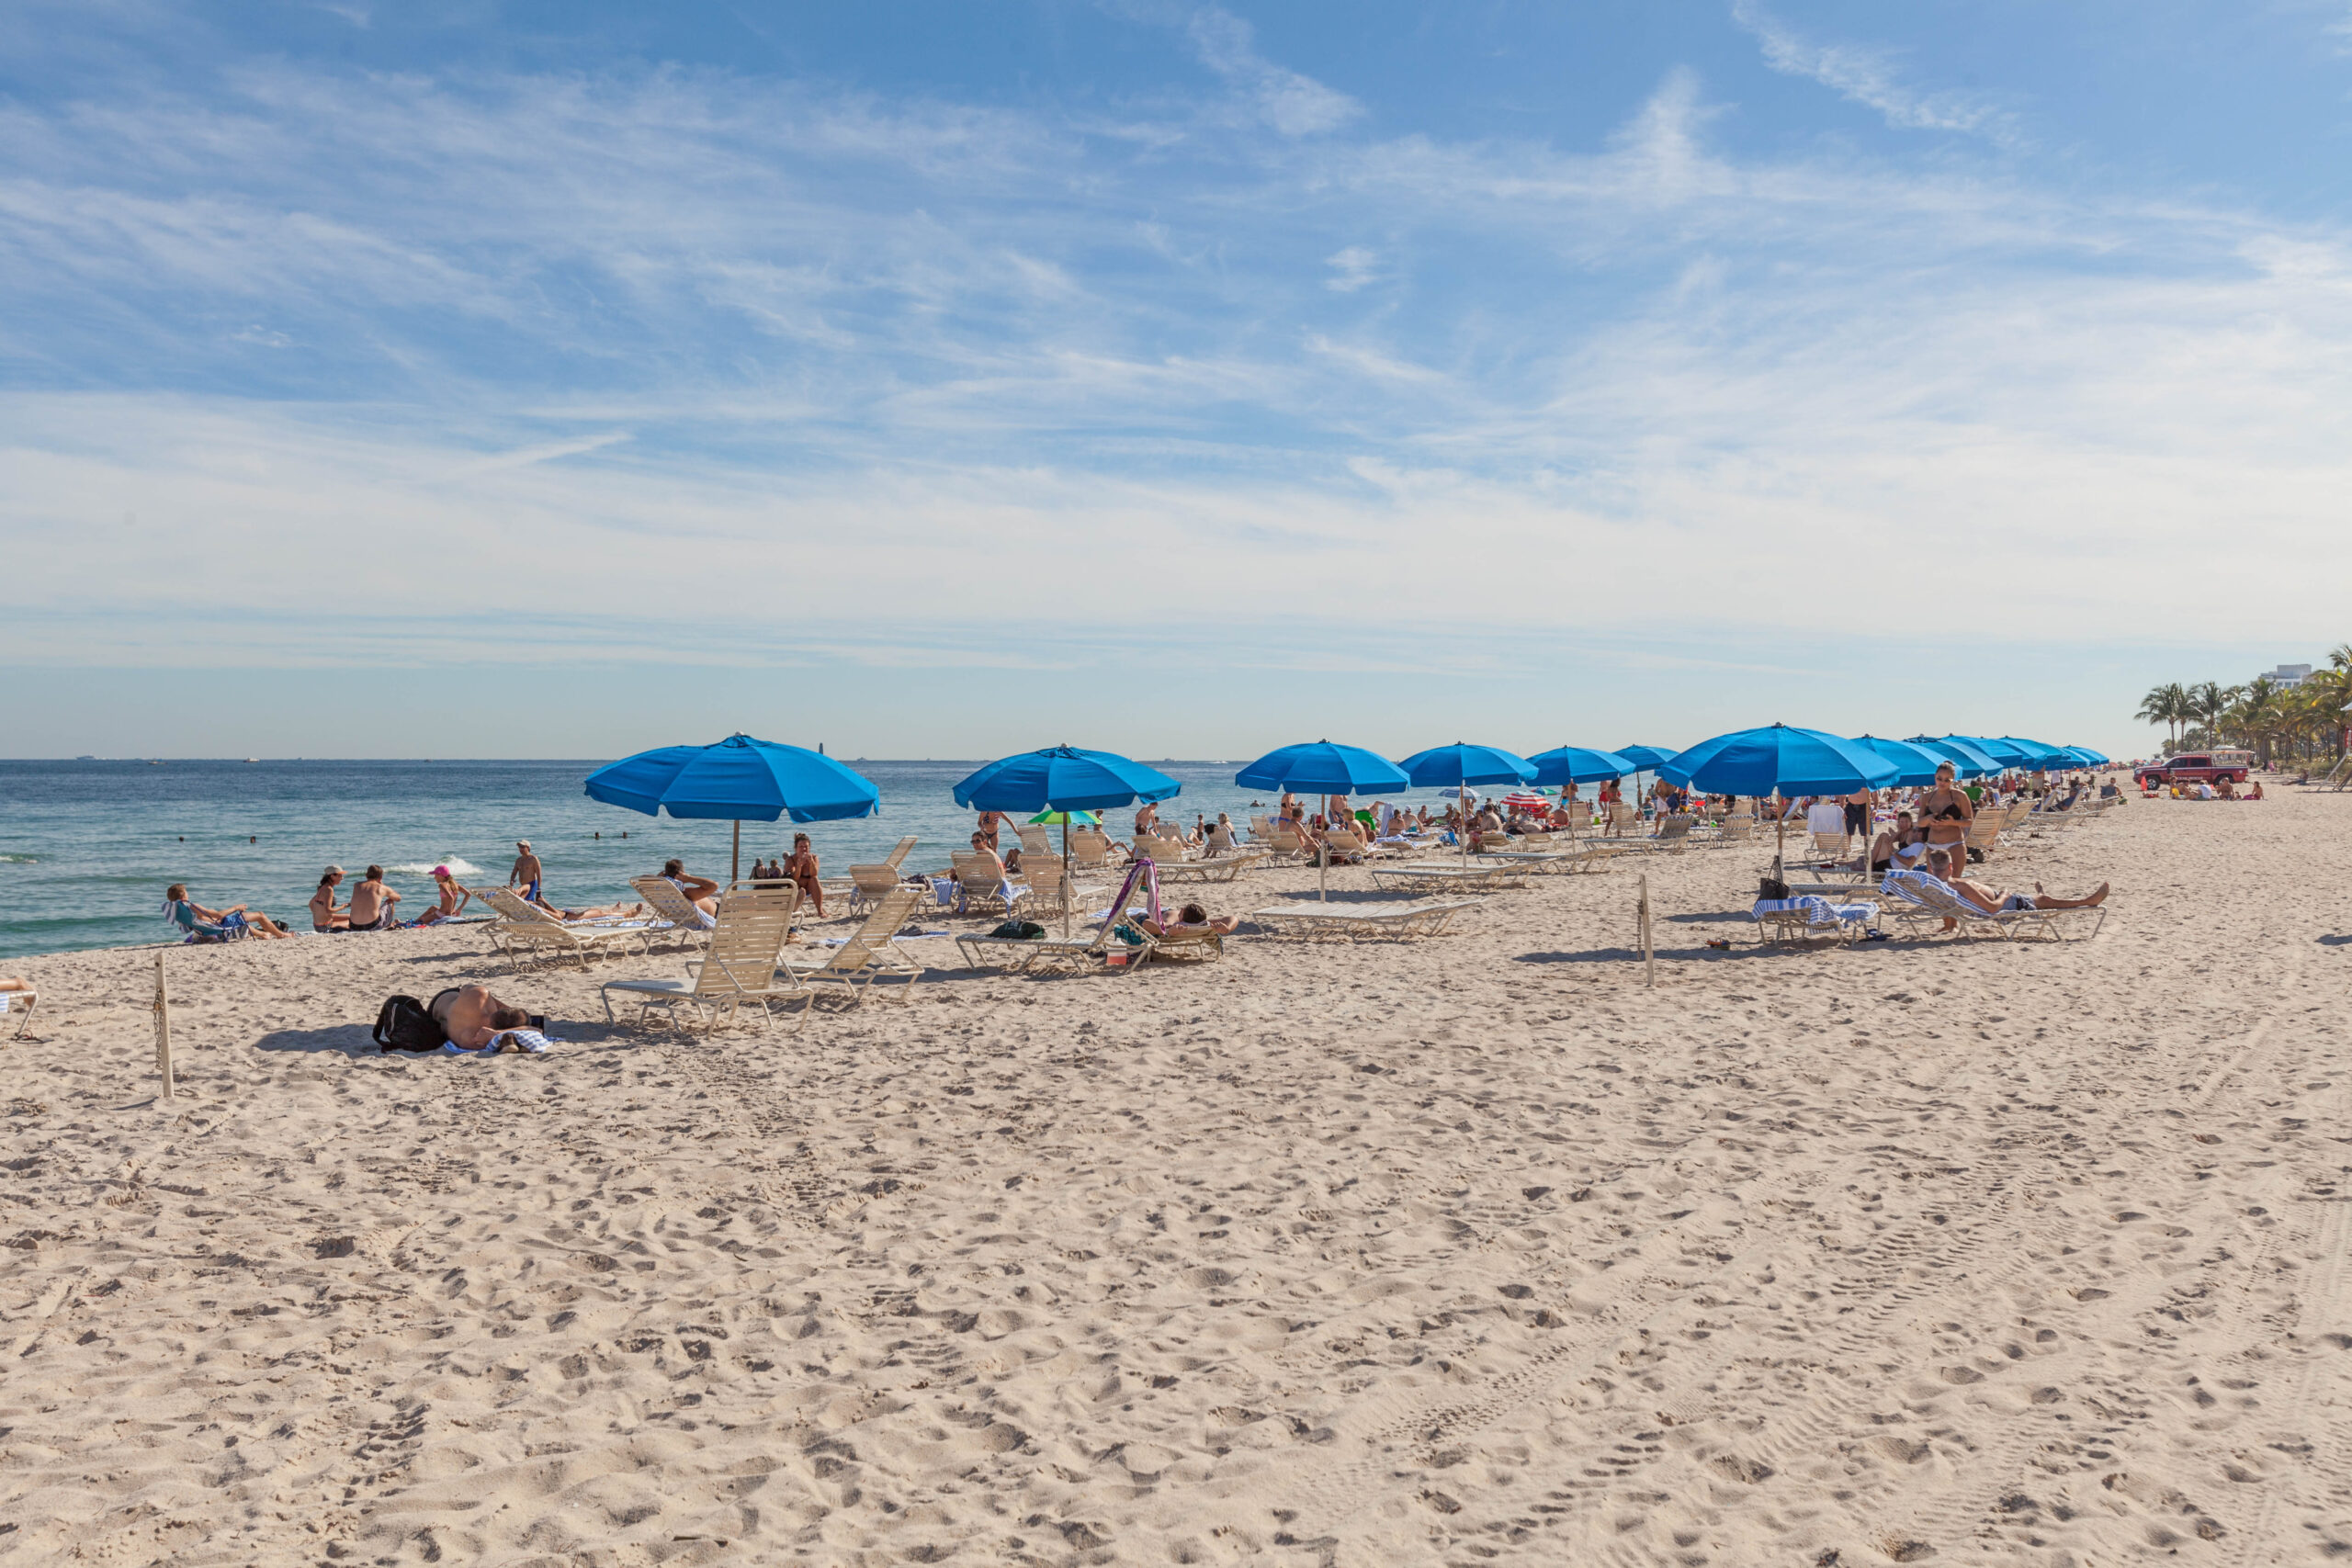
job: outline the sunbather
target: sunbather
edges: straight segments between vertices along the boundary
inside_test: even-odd
[[[665,863],[661,874],[677,886],[687,900],[707,915],[715,916],[717,912],[717,897],[720,890],[716,881],[684,873],[682,860],[673,858]]]
[[[265,913],[240,905],[216,910],[198,905],[189,900],[185,884],[175,884],[166,888],[164,915],[198,942],[229,942],[250,936],[266,940],[291,936],[291,932],[273,922]]]
[[[345,874],[342,867],[332,864],[325,868],[310,905],[314,932],[325,933],[347,929],[349,924],[347,906],[335,903],[334,895]]]
[[[1894,826],[1880,832],[1868,852],[1870,872],[1883,874],[1898,866],[1908,870],[1925,856],[1924,837],[1917,828],[1911,811],[1899,811]],[[1861,856],[1851,861],[1838,863],[1839,869],[1860,872],[1864,869]]]
[[[441,990],[427,1004],[427,1012],[439,1023],[449,1041],[463,1050],[483,1049],[501,1032],[532,1026],[532,1017],[526,1010],[500,1001],[485,987],[471,985]]]
[[[425,911],[413,923],[420,927],[436,924],[453,918],[474,897],[472,891],[458,884],[446,864],[433,867],[432,874],[438,891],[438,901],[435,907]]]
[[[1232,934],[1240,926],[1240,918],[1234,916],[1210,918],[1203,905],[1189,902],[1178,911],[1174,919],[1163,922],[1144,919],[1134,922],[1155,938],[1169,938],[1214,932],[1220,935]]]
[[[1950,856],[1939,852],[1930,856],[1931,874],[1957,893],[1963,901],[1987,914],[2030,910],[2050,910],[2097,907],[2104,902],[2109,892],[2109,884],[2102,883],[2092,894],[2075,899],[2048,895],[2037,882],[2033,896],[1998,892],[1963,876],[1954,874]]]
[[[399,924],[394,909],[401,896],[382,883],[382,867],[371,864],[368,867],[365,878],[354,888],[349,907],[349,930],[355,931],[395,930]]]

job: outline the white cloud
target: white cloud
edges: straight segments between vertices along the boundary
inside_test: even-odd
[[[1267,61],[1256,51],[1251,25],[1220,9],[1211,7],[1193,12],[1187,28],[1202,62],[1250,99],[1266,123],[1286,136],[1304,136],[1334,130],[1363,113],[1355,100],[1304,75]]]
[[[2001,142],[2014,141],[2017,133],[2011,118],[1983,96],[1955,91],[1922,92],[1903,84],[1893,56],[1883,50],[1851,44],[1814,44],[1769,14],[1758,0],[1732,0],[1734,20],[1759,39],[1767,64],[1783,73],[1809,78],[1854,102],[1879,112],[1892,127],[1973,133]]]
[[[1375,280],[1378,255],[1365,247],[1351,245],[1327,257],[1327,265],[1333,269],[1335,275],[1325,281],[1325,288],[1336,293],[1353,293]]]

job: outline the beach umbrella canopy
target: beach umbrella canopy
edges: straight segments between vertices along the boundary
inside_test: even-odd
[[[1972,747],[1993,762],[1995,772],[2028,765],[2030,759],[2026,752],[2013,742],[2003,739],[1953,734],[1943,739]]]
[[[1538,769],[1527,760],[1501,749],[1458,742],[1417,752],[1399,764],[1413,787],[1461,787],[1504,784],[1530,784],[1535,782]]]
[[[1678,754],[1673,750],[1651,746],[1633,745],[1612,749],[1614,754],[1627,759],[1635,764],[1634,771],[1655,770]]]
[[[1661,763],[1656,772],[1668,783],[1710,794],[1759,796],[1773,795],[1838,795],[1891,784],[1898,774],[1897,765],[1863,745],[1826,733],[1777,724],[1712,738]]]
[[[1097,813],[1090,811],[1069,812],[1047,810],[1039,812],[1026,820],[1031,824],[1099,826],[1100,818]]]
[[[2063,766],[2071,765],[2074,760],[2071,753],[2064,748],[2052,745],[2029,739],[2004,737],[2004,740],[2026,754],[2028,766],[2045,767],[2053,764]]]
[[[1905,743],[1953,762],[1957,777],[1963,779],[1998,773],[2002,767],[1993,758],[1971,745],[1948,738],[1915,737],[1905,739]]]
[[[801,823],[878,815],[878,790],[869,781],[823,753],[737,734],[713,745],[662,747],[600,767],[584,781],[584,793],[594,799],[651,815],[668,814],[678,818],[732,820],[736,824],[730,882],[740,874],[741,821],[774,821],[784,817]]]
[[[2109,765],[2111,760],[2105,754],[2091,749],[2079,746],[2069,746],[2066,750],[2073,753],[2081,762],[2092,766],[2100,766]]]
[[[1948,759],[1910,743],[1866,735],[1854,738],[1856,744],[1868,748],[1883,758],[1895,764],[1900,771],[1893,782],[1896,786],[1914,787],[1932,784],[1938,765]]]
[[[1622,753],[1564,745],[1528,758],[1537,768],[1535,783],[1549,786],[1613,779],[1640,771],[1641,764]]]
[[[1502,802],[1506,807],[1524,810],[1548,810],[1553,803],[1550,798],[1539,793],[1526,790],[1514,790],[1502,796]]]
[[[1157,802],[1177,795],[1182,784],[1153,769],[1114,753],[1059,746],[1002,758],[984,765],[954,786],[953,798],[960,807],[1012,813],[1042,810],[1099,810],[1139,802]]]
[[[774,821],[785,817],[800,823],[868,817],[878,814],[878,791],[873,784],[831,757],[805,749],[762,740],[739,733],[711,746],[665,746],[597,768],[583,783],[590,798],[648,814],[684,818]]]
[[[1235,783],[1239,788],[1272,791],[1286,789],[1310,794],[1351,795],[1405,789],[1410,784],[1404,770],[1370,750],[1325,741],[1284,746],[1260,758],[1237,774]]]

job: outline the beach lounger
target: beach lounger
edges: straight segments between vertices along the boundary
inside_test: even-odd
[[[1474,863],[1488,863],[1516,867],[1529,874],[1544,875],[1583,874],[1605,872],[1615,859],[1625,852],[1625,845],[1612,841],[1593,842],[1573,850],[1484,852],[1473,855]]]
[[[1525,867],[1510,863],[1491,863],[1481,860],[1465,865],[1434,862],[1374,866],[1371,874],[1376,888],[1446,888],[1465,891],[1488,892],[1524,887]]]
[[[1272,858],[1270,852],[1260,850],[1240,850],[1228,854],[1170,864],[1161,863],[1156,867],[1160,883],[1221,883],[1234,881],[1239,872]]]
[[[783,953],[776,964],[777,973],[798,987],[834,984],[842,986],[854,1007],[861,1005],[877,979],[899,976],[901,1005],[910,1001],[911,985],[926,966],[897,943],[897,935],[922,897],[920,890],[908,886],[881,897],[855,931],[837,948]]]
[[[1125,968],[1136,969],[1147,959],[1155,940],[1127,921],[1127,910],[1147,870],[1156,873],[1156,867],[1134,866],[1091,936],[1024,938],[987,934],[958,935],[955,941],[967,968],[995,967],[1010,973],[1030,973],[1041,967],[1091,968],[1114,953],[1125,954]]]
[[[735,1021],[745,1003],[757,1003],[764,1019],[771,1016],[771,1003],[805,992],[787,973],[778,985],[778,964],[800,896],[797,887],[789,884],[773,887],[733,887],[724,893],[700,962],[690,962],[691,976],[606,981],[599,989],[608,1021],[614,1021],[613,992],[639,1002],[639,1024],[643,1025],[658,1009],[675,1021],[683,1012],[707,1029]]]
[[[714,919],[691,900],[677,885],[662,875],[650,875],[631,879],[630,886],[665,924],[649,928],[649,944],[654,936],[673,937],[685,946],[698,946],[706,938]]]
[[[1834,902],[1830,897],[1797,893],[1788,899],[1758,900],[1751,910],[1761,941],[1789,941],[1831,935],[1842,942],[1865,935],[1879,917],[1880,905],[1871,902]]]
[[[1079,888],[1071,879],[1066,879],[1060,858],[1057,855],[1049,859],[1042,858],[1023,866],[1027,895],[1023,912],[1035,919],[1047,914],[1059,915],[1086,896],[1087,890]]]
[[[920,885],[906,883],[899,867],[877,863],[849,866],[848,871],[851,884],[847,896],[849,912],[854,916],[871,908],[878,898],[902,886],[916,888],[927,902],[931,894],[928,881]]]
[[[2006,823],[2005,815],[1998,813],[1988,813],[1978,817],[1971,822],[1964,841],[1967,848],[1977,852],[1984,858],[1989,860],[1996,852]]]
[[[1071,866],[1077,870],[1104,869],[1110,863],[1111,840],[1098,829],[1078,829],[1072,831],[1070,839]]]
[[[21,1014],[11,1038],[21,1038],[28,1027],[40,996],[38,988],[0,992],[0,1017],[13,1011]]]
[[[1953,933],[1971,940],[1981,931],[1988,931],[2006,941],[2024,937],[2067,941],[2066,927],[2086,918],[2090,929],[2080,935],[2095,936],[2103,924],[2106,906],[2068,909],[2022,909],[1988,913],[1977,908],[1946,883],[1923,872],[1890,872],[1880,889],[1891,900],[1887,911],[1908,930],[1935,934],[1947,918],[1959,923]]]
[[[1477,907],[1483,900],[1464,898],[1445,900],[1420,900],[1408,905],[1375,906],[1323,903],[1306,900],[1256,911],[1247,918],[1275,934],[1311,940],[1414,940],[1441,934],[1458,911]]]
[[[1187,930],[1153,937],[1140,957],[1131,960],[1138,968],[1146,962],[1179,959],[1193,962],[1211,962],[1222,957],[1224,934],[1214,930]]]
[[[655,926],[651,921],[561,921],[505,888],[492,888],[479,894],[503,918],[484,927],[486,936],[518,973],[524,953],[578,957],[584,971],[591,957],[600,953],[627,952],[631,942],[649,951]]]
[[[1015,904],[1026,897],[1028,888],[1001,875],[989,859],[968,852],[956,852],[953,855],[954,875],[956,886],[956,910],[958,914],[998,912],[1011,913]]]
[[[1050,857],[1059,860],[1059,852],[1053,843],[1048,830],[1042,825],[1021,824],[1015,828],[1024,862],[1035,858]]]
[[[1717,841],[1724,843],[1736,843],[1749,841],[1755,835],[1755,818],[1752,813],[1734,812],[1724,818],[1718,829]]]

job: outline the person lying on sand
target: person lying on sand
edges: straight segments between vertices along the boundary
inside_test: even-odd
[[[531,1026],[530,1013],[498,999],[483,986],[470,985],[441,990],[427,1004],[427,1012],[439,1023],[450,1042],[468,1051],[482,1049],[501,1032]]]
[[[1156,938],[1174,937],[1209,933],[1230,934],[1239,928],[1240,919],[1235,916],[1210,918],[1203,905],[1189,902],[1178,911],[1173,921],[1159,922],[1146,919],[1136,921],[1138,927]]]
[[[174,884],[166,888],[165,914],[167,918],[200,942],[226,942],[251,936],[266,940],[289,937],[292,933],[273,922],[265,913],[240,905],[216,910],[191,902],[185,885]]]
[[[1965,902],[1987,914],[2025,910],[2041,910],[2090,908],[2103,904],[2109,892],[2109,884],[2103,883],[2091,894],[2076,899],[2048,895],[2037,882],[2034,895],[2030,896],[1997,892],[1975,881],[1951,874],[1951,857],[1939,852],[1930,856],[1931,874],[1952,889]]]
[[[447,864],[433,867],[431,874],[438,890],[438,904],[419,916],[414,924],[420,927],[435,924],[454,918],[473,897],[473,892],[457,882]]]

